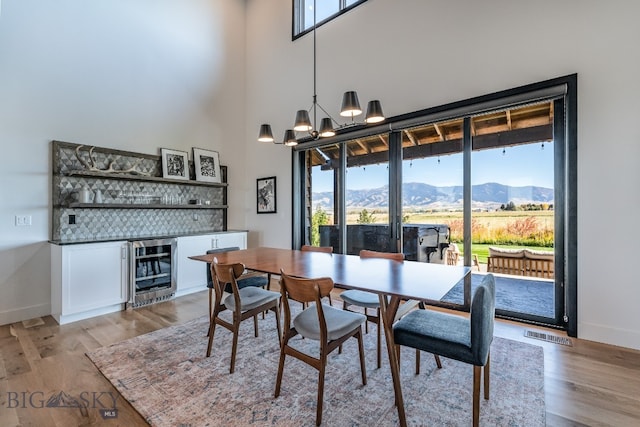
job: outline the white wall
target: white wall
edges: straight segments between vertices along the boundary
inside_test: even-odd
[[[162,147],[190,151],[193,146],[220,151],[221,164],[229,165],[230,212],[241,213],[244,207],[243,133],[236,130],[244,128],[244,46],[245,42],[244,3],[233,0],[132,0],[124,1],[102,0],[3,0],[0,18],[0,236],[0,325],[50,313],[50,265],[48,244],[50,215],[50,143],[53,139],[158,155]],[[31,215],[33,223],[30,227],[15,227],[14,216],[18,214]],[[244,228],[244,216],[229,215],[230,228]]]
[[[640,60],[636,46],[640,38],[640,2],[584,0],[514,2],[510,0],[460,1],[438,0],[371,0],[318,30],[318,98],[324,106],[337,115],[342,92],[357,89],[362,102],[375,98],[381,99],[387,117],[565,75],[578,73],[578,333],[581,338],[640,349],[640,288],[634,267],[640,233],[636,218],[640,203],[640,173],[637,163],[640,158],[640,103]],[[285,147],[255,142],[259,123],[271,122],[277,139],[293,123],[295,111],[312,104],[312,39],[310,35],[292,42],[290,34],[291,0],[247,1],[247,187],[259,176],[278,175],[278,213],[274,215],[255,215],[253,195],[247,192],[247,227],[257,231],[250,245],[291,246],[291,219],[290,154]]]
[[[285,147],[255,142],[260,122],[270,122],[278,139],[292,124],[296,110],[309,107],[312,100],[312,48],[310,35],[291,43],[291,0],[131,0],[118,2],[111,0],[3,0],[0,18],[0,314],[0,325],[49,313],[50,286],[49,235],[49,141],[55,139],[154,154],[162,147],[186,150],[197,147],[219,150],[222,163],[230,166],[230,228],[250,228],[249,245],[291,246],[291,155]],[[640,31],[634,20],[640,13],[640,2],[585,0],[514,2],[510,0],[460,1],[436,0],[371,0],[318,30],[318,101],[335,114],[343,91],[357,89],[362,101],[379,97],[388,117],[573,73],[578,73],[579,121],[578,138],[578,261],[579,337],[640,349],[640,287],[632,268],[640,233],[635,221],[640,200],[637,160],[640,156],[639,104],[635,101],[640,91],[640,60],[636,47]],[[255,178],[278,176],[278,214],[255,214]],[[15,227],[14,215],[32,215],[32,227]]]

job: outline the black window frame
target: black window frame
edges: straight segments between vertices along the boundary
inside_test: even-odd
[[[323,19],[306,29],[300,30],[304,25],[304,14],[302,13],[304,10],[304,0],[292,0],[292,41],[293,41],[313,31],[314,27],[317,28],[366,2],[368,0],[356,0],[353,4],[349,5],[346,4],[346,0],[339,0],[340,3],[338,12]]]

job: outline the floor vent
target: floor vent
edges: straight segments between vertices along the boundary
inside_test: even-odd
[[[572,346],[572,342],[570,338],[534,331],[526,330],[524,335],[525,337],[537,339],[557,344]]]

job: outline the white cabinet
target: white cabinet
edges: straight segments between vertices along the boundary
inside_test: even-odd
[[[230,231],[212,234],[193,236],[177,237],[177,287],[176,296],[184,295],[206,289],[206,263],[189,259],[190,256],[206,254],[207,250],[231,247],[238,247],[241,249],[247,249],[247,231]]]
[[[211,249],[216,249],[232,247],[238,247],[241,249],[247,249],[247,232],[227,232],[216,234],[211,236],[212,243]]]
[[[63,324],[111,312],[122,310],[127,300],[128,266],[128,251],[127,242],[122,241],[97,243],[62,245],[51,244],[51,259],[52,281],[51,303],[52,315],[58,323]]]

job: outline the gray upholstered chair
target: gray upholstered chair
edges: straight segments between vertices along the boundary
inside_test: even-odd
[[[321,299],[329,295],[334,286],[332,278],[303,279],[290,276],[281,271],[281,279],[280,284],[282,305],[284,309],[284,332],[281,347],[276,385],[274,396],[279,397],[286,355],[292,356],[308,364],[318,370],[318,387],[316,425],[321,425],[322,415],[325,369],[328,355],[348,339],[352,337],[357,338],[358,344],[362,383],[366,385],[366,372],[362,332],[362,325],[367,319],[364,315],[337,309],[321,303]],[[319,357],[315,357],[289,346],[289,340],[299,334],[307,339],[319,341],[320,345]],[[292,318],[289,299],[304,303],[315,303]]]
[[[470,317],[466,317],[429,310],[416,310],[409,313],[393,325],[394,337],[396,345],[406,346],[422,350],[470,364],[474,365],[473,384],[473,426],[479,426],[479,411],[480,379],[482,368],[484,366],[484,399],[489,400],[490,348],[493,337],[495,306],[495,280],[493,274],[487,274],[475,292],[472,300]]]
[[[230,373],[234,372],[240,323],[244,320],[253,317],[254,321],[254,335],[258,336],[257,314],[269,310],[274,310],[278,336],[281,337],[280,316],[280,294],[257,287],[249,286],[239,289],[238,279],[246,269],[242,263],[226,264],[219,264],[215,258],[211,267],[215,294],[215,299],[209,327],[207,351],[205,356],[210,357],[216,325],[222,326],[233,333],[232,353],[230,367]],[[231,323],[222,318],[218,315],[227,308],[233,312]],[[231,294],[224,292],[227,285],[231,285]],[[225,294],[226,298],[222,301]]]

